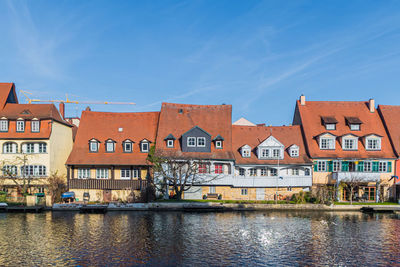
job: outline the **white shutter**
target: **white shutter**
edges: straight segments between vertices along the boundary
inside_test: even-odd
[[[26,153],[27,151],[27,144],[22,144],[22,153]]]
[[[34,153],[39,153],[39,145],[40,144],[36,143],[34,145]]]

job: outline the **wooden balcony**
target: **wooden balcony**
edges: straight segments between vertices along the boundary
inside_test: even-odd
[[[147,186],[147,180],[129,180],[107,179],[69,179],[69,189],[100,189],[119,190],[128,189],[139,190]]]

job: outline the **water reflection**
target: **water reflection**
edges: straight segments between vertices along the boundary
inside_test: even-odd
[[[104,215],[84,214],[69,212],[49,212],[41,214],[0,214],[0,265],[96,265],[100,266],[119,265],[220,265],[340,265],[394,265],[400,263],[400,224],[399,215],[381,214],[368,215],[357,212],[343,212],[339,213],[323,212],[249,212],[233,213],[127,212],[110,212]]]

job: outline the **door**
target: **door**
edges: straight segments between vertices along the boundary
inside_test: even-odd
[[[365,187],[365,193],[367,197],[367,200],[370,201],[374,201],[375,199],[376,187]]]
[[[111,202],[111,197],[112,195],[111,190],[107,189],[105,190],[103,190],[103,201],[106,202]]]
[[[265,189],[263,188],[256,188],[256,200],[265,200]]]

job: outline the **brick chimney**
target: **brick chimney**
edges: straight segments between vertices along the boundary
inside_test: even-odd
[[[86,111],[91,111],[91,109],[88,105],[85,110]]]
[[[369,98],[369,109],[371,113],[374,113],[375,111],[375,100],[371,98],[370,100]]]
[[[65,104],[64,102],[60,102],[59,107],[59,111],[61,115],[62,119],[65,119]]]
[[[302,106],[306,105],[306,100],[304,95],[302,94],[300,97],[300,103]]]

